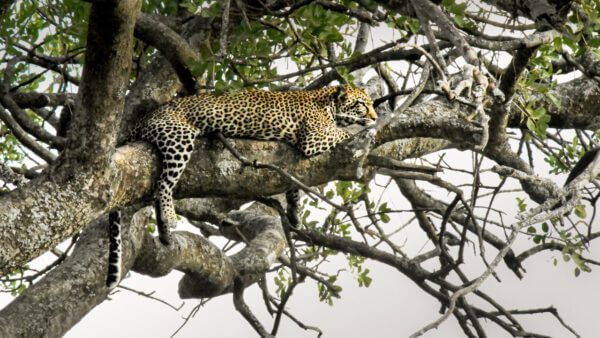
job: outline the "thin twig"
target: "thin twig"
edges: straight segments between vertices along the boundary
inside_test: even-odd
[[[266,338],[274,337],[270,333],[266,331],[264,327],[251,311],[245,302],[243,298],[244,288],[243,282],[236,280],[234,282],[233,293],[233,297],[234,305],[237,311],[242,315],[261,337]]]
[[[178,328],[170,337],[172,338],[176,336],[183,327],[187,324],[189,320],[197,314],[201,307],[203,307],[207,302],[211,300],[211,298],[206,298],[208,299],[202,299],[199,304],[194,307],[186,317],[184,317],[184,321]]]
[[[118,287],[125,290],[135,293],[138,295],[157,301],[171,308],[176,311],[179,311],[185,304],[185,302],[182,302],[178,307],[174,306],[163,300],[153,296],[154,292],[155,291],[148,293],[142,291],[136,290],[120,284]]]

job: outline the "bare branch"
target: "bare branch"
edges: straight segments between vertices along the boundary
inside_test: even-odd
[[[155,19],[150,14],[141,13],[139,16],[135,26],[135,36],[143,41],[156,48],[168,59],[175,71],[188,94],[195,94],[199,88],[197,83],[191,70],[193,64],[199,62],[197,53],[191,47],[185,39],[160,21]]]

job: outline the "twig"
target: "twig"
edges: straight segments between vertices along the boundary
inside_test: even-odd
[[[249,308],[245,302],[243,298],[244,288],[243,282],[236,279],[234,282],[233,293],[233,297],[234,305],[236,309],[242,315],[261,337],[266,338],[275,337],[267,332],[263,326],[260,322],[254,315]]]
[[[136,290],[120,284],[118,287],[125,290],[135,293],[138,295],[157,301],[171,308],[176,311],[179,311],[185,304],[185,302],[183,302],[177,307],[174,306],[163,300],[153,296],[154,292],[155,291],[148,293],[142,291]]]
[[[314,326],[310,326],[303,323],[292,315],[289,311],[283,309],[282,313],[285,315],[295,323],[301,328],[305,330],[309,330],[317,332],[317,336],[318,338],[322,337],[323,333],[318,327]],[[270,296],[270,302],[276,305],[277,305],[277,303],[273,296]]]
[[[79,236],[79,234],[77,234],[72,237],[71,242],[65,251],[59,254],[57,259],[53,262],[45,267],[41,270],[32,275],[20,277],[21,278],[17,278],[9,279],[11,278],[4,279],[0,279],[0,282],[5,282],[20,281],[24,280],[31,283],[32,282],[39,277],[45,274],[49,271],[63,262],[66,258],[76,243]]]
[[[278,305],[278,309],[273,326],[271,333],[272,336],[276,336],[281,322],[281,318],[284,310],[285,310],[285,306],[293,293],[293,291],[298,284],[298,280],[292,280],[292,282],[288,287],[286,291],[282,297],[281,300],[280,304]]]
[[[289,221],[288,216],[281,205],[276,199],[270,198],[261,197],[256,200],[272,208],[280,214],[280,218],[285,237],[290,250],[290,258],[291,264],[292,280],[297,283],[297,269],[296,264],[297,262],[294,244],[291,237],[290,229],[293,228]]]
[[[550,307],[544,308],[524,310],[513,310],[507,311],[511,314],[521,315],[526,314],[534,314],[546,312],[550,313],[557,318],[557,319],[561,324],[564,327],[574,335],[579,338],[581,336],[577,332],[566,323],[559,314],[557,309],[551,305]],[[496,312],[491,315],[501,314],[500,313]]]
[[[521,217],[521,220],[516,223],[512,226],[513,230],[504,246],[499,252],[482,275],[468,285],[454,292],[449,301],[449,306],[447,310],[443,315],[433,322],[424,327],[410,336],[412,338],[420,336],[431,329],[436,328],[448,318],[450,314],[454,312],[458,300],[468,294],[478,289],[481,285],[490,275],[494,273],[497,266],[503,259],[509,251],[521,230],[527,226],[553,218],[557,217],[561,211],[560,209],[553,212],[544,213],[550,206],[555,205],[553,199],[550,199],[541,206],[532,210],[527,214]]]
[[[186,317],[184,317],[184,321],[178,328],[170,337],[172,338],[177,335],[181,329],[185,326],[192,317],[194,317],[201,307],[202,307],[212,298],[208,298],[206,299],[202,299],[199,304],[194,307]]]

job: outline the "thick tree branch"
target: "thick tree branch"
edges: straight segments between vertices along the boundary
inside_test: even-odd
[[[84,188],[99,184],[98,179],[81,177],[66,185],[55,186],[50,182],[42,183],[36,182],[24,187],[22,192],[14,193],[15,197],[1,196],[6,203],[1,203],[0,242],[8,244],[0,246],[0,264],[4,275],[12,268],[25,263],[45,250],[71,235],[77,230],[111,208],[137,201],[148,201],[152,194],[152,181],[159,166],[150,146],[135,145],[121,148],[113,158],[112,176],[112,189]],[[178,197],[211,196],[225,196],[243,198],[280,193],[290,188],[292,184],[284,178],[264,170],[242,169],[239,161],[227,152],[223,152],[220,144],[209,140],[198,140],[196,151],[177,191]],[[322,184],[333,178],[344,179],[355,179],[356,167],[348,153],[339,149],[307,160],[287,145],[270,142],[248,141],[235,141],[235,147],[243,153],[252,154],[252,158],[264,163],[272,163],[281,167],[309,185]],[[412,147],[411,142],[388,142],[395,139],[427,135],[436,135],[436,129],[441,137],[454,130],[425,117],[432,116],[444,121],[445,116],[456,116],[458,111],[448,110],[448,104],[428,102],[412,108],[408,115],[415,118],[410,120],[397,120],[378,134],[377,144],[387,142],[373,151],[379,155],[407,153],[405,147]],[[477,129],[457,119],[450,126],[455,125],[454,143],[467,144],[477,140]],[[37,214],[34,221],[28,211],[36,205],[43,206],[44,210],[65,210],[65,214]],[[429,149],[434,151],[445,145],[422,140],[416,154],[421,155]],[[107,197],[108,205],[87,193],[112,191],[113,198]],[[17,232],[23,235],[22,239],[11,236],[11,229],[29,229]],[[65,228],[65,216],[70,213],[80,216],[70,218],[69,227]],[[596,100],[595,92],[591,91],[588,100]],[[14,243],[23,243],[20,250],[13,247]],[[44,202],[33,202],[37,198],[45,198]],[[47,228],[42,230],[37,224],[45,224]],[[58,197],[48,200],[45,194]],[[544,199],[548,192],[539,192]],[[568,89],[576,92],[572,83]],[[329,163],[338,163],[335,167]],[[266,174],[270,180],[265,181]],[[32,242],[31,238],[39,239]]]
[[[0,337],[61,336],[80,320],[89,311],[106,299],[107,291],[104,284],[105,280],[108,246],[107,226],[106,217],[95,221],[83,231],[72,254],[63,262],[6,307],[0,311]],[[135,215],[130,222],[125,222],[124,232],[123,265],[126,272],[135,264],[134,269],[154,276],[166,274],[174,268],[184,271],[186,275],[180,285],[187,285],[185,281],[197,283],[192,285],[194,290],[200,290],[209,296],[232,291],[233,277],[238,273],[233,269],[237,258],[230,259],[206,240],[200,236],[184,232],[175,232],[176,249],[171,252],[159,243],[153,242],[153,238],[145,231],[149,215],[146,209]],[[250,238],[256,233],[255,240],[273,231],[273,223],[281,233],[277,218],[271,217],[266,220],[256,220],[256,216],[245,213],[239,216],[234,215],[230,217],[240,220],[239,229]],[[231,204],[224,200],[195,200],[195,205],[204,208],[211,207],[213,211],[226,212]],[[225,262],[224,269],[215,271],[211,264],[218,262],[220,258]],[[265,258],[270,261],[272,256],[278,257],[281,250],[274,252],[265,252]],[[286,246],[282,234],[275,240],[280,248]],[[255,255],[258,251],[249,249],[247,255]],[[222,286],[214,290],[214,284]],[[258,224],[261,232],[255,231]],[[239,263],[247,262],[245,257]],[[243,257],[242,252],[235,256]]]
[[[4,275],[69,237],[106,211],[110,200],[110,172],[109,163],[115,143],[118,123],[129,78],[132,48],[134,22],[141,5],[141,1],[121,1],[108,4],[94,4],[91,9],[86,62],[81,86],[64,156],[53,173],[32,182],[22,188],[0,197],[0,227],[7,232],[0,233],[0,274]]]
[[[198,86],[189,66],[199,62],[198,54],[194,51],[185,39],[181,36],[158,20],[147,14],[141,13],[135,25],[135,36],[146,43],[158,49],[166,59],[168,59],[188,94],[194,94],[198,91]]]
[[[35,181],[16,192],[0,197],[0,253],[0,272],[4,274],[34,258],[40,253],[55,245],[110,209],[140,201],[149,201],[152,197],[152,183],[159,168],[157,156],[150,145],[140,143],[122,147],[113,155],[107,176],[111,184],[105,187],[102,179],[97,176],[77,175],[66,184],[59,185],[53,182]],[[196,143],[196,149],[176,191],[177,197],[225,196],[236,198],[250,198],[281,193],[294,186],[287,178],[265,170],[244,169],[241,163],[228,152],[224,152],[221,143],[200,138]],[[342,146],[336,147],[333,151],[311,158],[305,158],[289,146],[281,143],[256,141],[237,141],[233,143],[237,150],[244,154],[252,154],[251,158],[263,163],[272,163],[287,171],[309,186],[321,184],[333,179],[356,179],[357,163],[354,159],[356,150],[352,146],[358,138],[354,139]],[[446,119],[450,126],[434,123],[424,117],[406,121],[395,121],[381,131],[382,135],[377,144],[387,143],[399,138],[408,138],[427,134],[427,129],[434,135],[442,135],[456,127],[455,143],[466,144],[477,138],[476,134],[477,128],[471,129],[458,118],[452,123],[453,119]],[[434,103],[410,111],[417,117],[419,113],[442,114],[444,105]],[[390,153],[398,154],[398,150],[392,142],[391,146],[382,145],[374,152],[381,156]],[[431,152],[439,149],[440,144],[432,144]],[[39,208],[39,212],[31,213],[32,208]],[[67,228],[65,222],[68,218]]]
[[[108,251],[107,219],[100,219],[95,221],[83,231],[72,254],[61,264],[50,272],[39,281],[27,289],[25,293],[17,298],[0,311],[0,337],[32,337],[36,336],[55,337],[61,337],[95,307],[106,299],[108,291],[104,285],[107,266],[106,256]],[[125,245],[124,259],[131,261],[132,254],[131,245],[138,247],[144,231],[146,216],[141,215],[134,218],[135,226],[130,227]]]
[[[162,245],[158,239],[148,234],[144,235],[144,241],[139,254],[133,266],[133,271],[155,277],[167,275],[174,269],[184,272],[185,276],[180,282],[180,298],[192,298],[194,294],[201,298],[219,295],[232,285],[236,274],[232,261],[218,248],[213,244],[199,235],[187,232],[178,231],[173,233],[173,245],[167,246]]]
[[[545,107],[551,118],[548,126],[563,129],[574,128],[592,131],[600,129],[600,115],[597,108],[600,107],[600,86],[595,80],[585,77],[581,77],[571,81],[560,84],[550,93],[561,101],[558,107],[546,96],[537,94],[533,100],[537,100],[539,105]],[[517,127],[521,125],[521,116],[516,109],[512,109],[509,127]]]
[[[105,3],[94,3],[91,8],[84,68],[74,111],[72,117],[68,135],[68,143],[64,154],[65,160],[60,165],[69,171],[76,170],[82,165],[88,168],[95,167],[101,170],[107,167],[116,142],[116,138],[124,101],[130,76],[130,71],[133,48],[133,33],[135,21],[140,9],[141,1],[121,1]]]

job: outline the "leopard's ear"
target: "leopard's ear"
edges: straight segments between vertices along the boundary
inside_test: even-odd
[[[345,86],[339,86],[335,87],[334,91],[330,96],[333,101],[337,103],[342,103],[346,101],[348,96]]]

